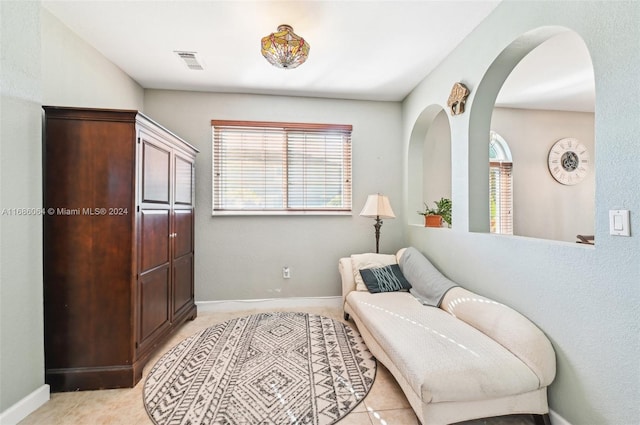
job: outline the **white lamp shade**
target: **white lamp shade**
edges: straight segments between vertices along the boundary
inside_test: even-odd
[[[395,215],[391,207],[387,196],[382,195],[378,194],[373,194],[368,196],[367,200],[359,216],[370,217],[391,218],[395,218]]]

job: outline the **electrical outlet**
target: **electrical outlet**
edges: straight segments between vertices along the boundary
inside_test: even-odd
[[[291,271],[289,267],[288,266],[284,266],[282,269],[282,274],[284,279],[289,279],[291,276]]]

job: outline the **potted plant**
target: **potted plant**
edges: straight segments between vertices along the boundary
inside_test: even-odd
[[[441,227],[444,220],[450,227],[452,220],[451,216],[452,208],[452,203],[450,199],[446,198],[442,198],[438,201],[434,201],[435,205],[435,208],[430,208],[425,201],[423,211],[416,211],[425,217],[425,227]]]

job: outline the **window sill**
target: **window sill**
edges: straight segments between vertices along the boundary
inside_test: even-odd
[[[212,211],[212,217],[248,216],[353,216],[353,211]]]

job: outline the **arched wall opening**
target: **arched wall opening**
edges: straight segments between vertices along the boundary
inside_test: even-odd
[[[434,207],[434,202],[443,197],[451,200],[451,136],[449,119],[445,110],[441,105],[434,104],[425,108],[416,120],[409,140],[408,157],[408,224],[424,225],[424,218],[416,212],[423,211],[425,201],[430,207]]]
[[[476,88],[470,110],[469,135],[469,230],[475,232],[489,232],[489,168],[487,142],[491,131],[496,131],[507,139],[514,155],[513,168],[513,235],[570,242],[575,242],[577,234],[592,235],[595,227],[595,183],[593,157],[595,152],[593,66],[584,41],[575,32],[563,27],[544,27],[526,33],[512,42],[493,62]],[[562,46],[561,40],[571,40],[571,45],[583,50],[587,59],[585,67],[591,78],[591,94],[585,98],[578,94],[577,86],[584,79],[574,72],[562,81],[544,81],[529,73],[530,85],[518,72],[522,69],[536,69],[530,66],[534,59],[543,60],[542,55],[552,51],[549,46]],[[557,181],[552,175],[548,157],[555,143],[564,138],[577,138],[589,152],[586,178],[578,183],[568,184]],[[522,80],[518,90],[508,90],[516,76]],[[578,97],[571,99],[572,89]],[[564,91],[570,96],[560,97]],[[519,94],[518,99],[509,93]],[[526,63],[528,68],[521,66]]]

